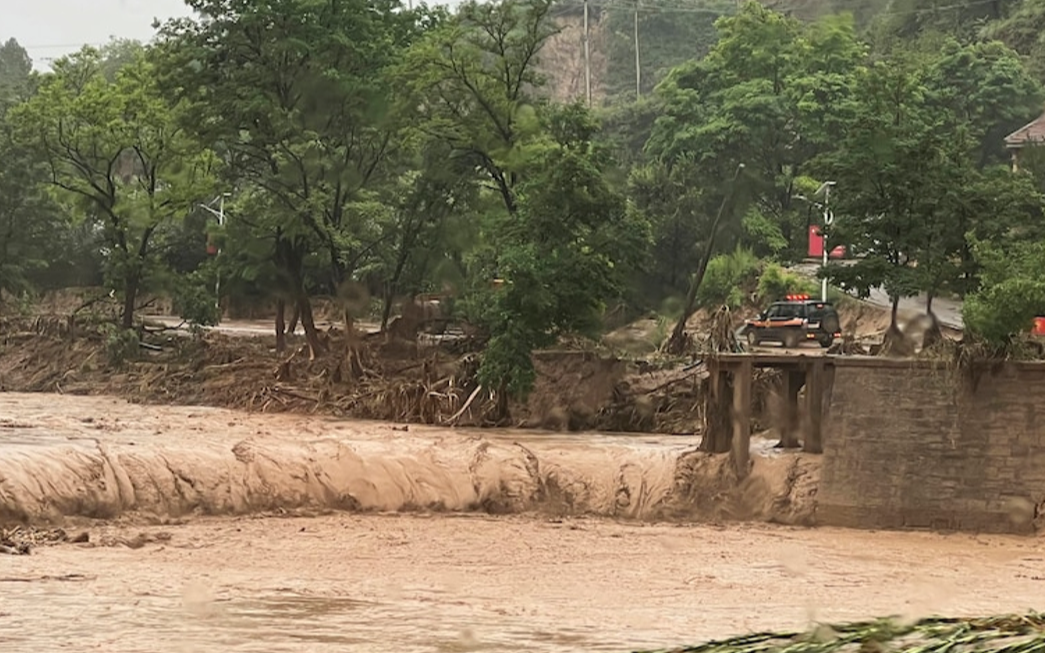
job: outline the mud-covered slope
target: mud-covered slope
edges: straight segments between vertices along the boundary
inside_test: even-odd
[[[193,514],[240,514],[275,510],[326,509],[361,511],[439,510],[508,513],[535,511],[645,519],[750,518],[810,522],[817,474],[816,464],[801,457],[758,458],[752,480],[737,490],[728,456],[711,456],[693,451],[693,441],[650,440],[628,437],[540,435],[502,432],[481,437],[474,432],[433,429],[395,430],[388,424],[245,414],[227,410],[135,406],[107,398],[0,394],[0,523],[60,524],[72,517],[111,519],[126,515],[172,518]]]

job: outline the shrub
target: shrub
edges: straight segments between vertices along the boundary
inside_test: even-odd
[[[768,263],[759,277],[757,291],[758,297],[761,302],[768,302],[777,301],[789,294],[804,294],[815,295],[818,291],[815,283],[792,272],[775,263]]]
[[[758,275],[759,261],[750,250],[739,248],[730,254],[716,256],[710,261],[698,292],[698,305],[708,308],[724,305],[734,309],[743,305],[746,294],[745,289],[753,284]]]

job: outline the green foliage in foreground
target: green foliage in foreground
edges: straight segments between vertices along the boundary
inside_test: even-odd
[[[658,653],[831,653],[844,651],[863,652],[905,651],[923,653],[958,653],[964,651],[993,651],[997,653],[1040,653],[1045,650],[1045,614],[1029,613],[1025,615],[1006,615],[972,619],[930,618],[911,623],[890,619],[835,625],[821,625],[807,633],[759,633],[698,645],[666,650]]]

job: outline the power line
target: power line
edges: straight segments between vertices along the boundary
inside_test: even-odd
[[[84,43],[53,44],[44,44],[40,45],[30,44],[20,44],[25,50],[46,50],[63,49],[87,47],[102,47],[108,43]]]
[[[641,67],[640,58],[639,35],[639,0],[635,0],[633,29],[635,64],[635,68],[636,100],[640,99],[641,95]]]
[[[997,0],[971,0],[970,2],[923,8],[903,10],[890,10],[876,11],[875,16],[916,15],[932,14],[944,11],[966,9],[980,6],[996,4]],[[731,10],[673,5],[659,5],[649,2],[643,2],[640,11],[644,14],[677,13],[682,14],[731,15]],[[569,6],[582,8],[586,2],[591,8],[608,9],[631,9],[635,7],[635,0],[574,0],[560,0],[559,6]],[[112,42],[106,42],[31,44],[21,44],[24,49],[43,50],[78,48],[86,46],[103,47]]]
[[[590,57],[589,13],[589,7],[588,0],[584,0],[584,12],[583,35],[585,78],[587,103],[590,108],[592,104],[591,68]]]
[[[965,9],[984,5],[995,4],[997,0],[973,0],[969,2],[925,8],[894,11],[876,11],[875,16],[910,15],[916,15],[929,14],[958,9]],[[644,2],[642,6],[643,13],[669,13],[731,15],[736,10],[726,10],[700,7],[670,6],[665,5],[659,6]],[[633,7],[633,3],[627,0],[589,0],[591,6],[596,8],[609,9],[620,8],[624,9]],[[561,0],[559,6],[572,6],[579,7],[578,0]]]
[[[640,13],[647,16],[679,14],[721,16],[735,15],[736,9],[719,9],[702,7],[643,3],[640,9],[638,0],[560,0],[557,6],[583,8],[586,13],[591,8],[606,10],[615,9],[631,9],[634,13],[634,35],[636,59],[636,74],[637,96],[639,92],[639,75],[638,23]],[[913,9],[876,11],[875,16],[918,16],[995,4],[997,0],[971,0],[970,2]],[[108,42],[21,44],[26,51],[77,50],[84,47],[102,48],[120,39],[114,37]],[[57,57],[49,56],[39,56],[38,61],[49,62],[54,61]],[[586,28],[584,40],[585,49],[588,49],[588,37]]]

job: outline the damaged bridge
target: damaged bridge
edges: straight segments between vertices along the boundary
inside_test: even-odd
[[[816,522],[826,525],[871,528],[926,528],[990,532],[1031,532],[1045,528],[1045,375],[1044,362],[991,361],[958,365],[953,361],[882,357],[767,353],[721,353],[705,359],[709,375],[704,450],[731,455],[738,478],[747,477],[751,466],[750,449],[755,369],[780,370],[776,393],[782,405],[775,422],[783,445],[811,454],[823,453]]]
[[[802,449],[809,453],[823,453],[823,423],[837,357],[770,353],[721,353],[705,359],[709,376],[706,416],[708,421],[703,449],[716,453],[732,452],[738,477],[742,478],[748,474],[754,373],[758,369],[780,370],[780,384],[776,389],[783,407],[777,423],[782,446],[796,449],[801,442]]]

